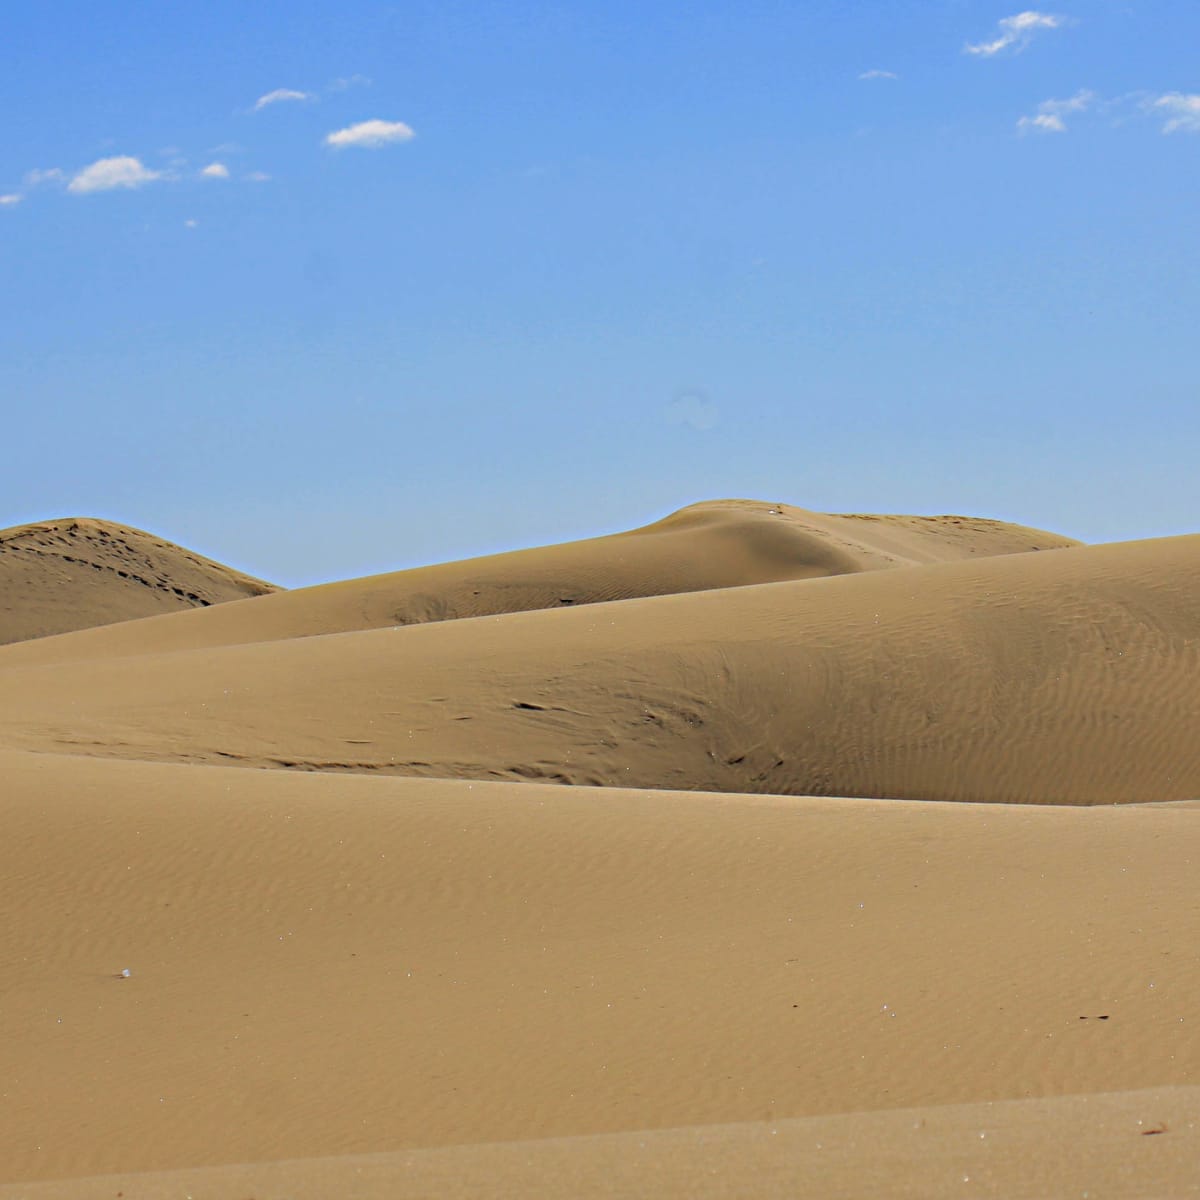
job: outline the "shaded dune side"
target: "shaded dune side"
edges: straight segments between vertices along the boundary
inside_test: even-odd
[[[603,604],[584,609],[521,614],[138,658],[0,671],[0,737],[21,748],[259,766],[740,792],[1072,804],[1183,800],[1200,797],[1200,606],[1196,599],[1199,535]]]
[[[614,600],[851,573],[936,561],[1076,546],[1072,539],[1015,525],[969,517],[833,516],[766,502],[729,500],[695,504],[651,525],[626,533],[295,590],[202,614],[177,614],[133,627],[93,631],[8,652],[0,661],[7,665],[265,641],[512,612],[579,606]]]
[[[0,530],[0,643],[10,643],[167,613],[189,610],[274,592],[277,588],[143,531],[107,521],[71,517]]]

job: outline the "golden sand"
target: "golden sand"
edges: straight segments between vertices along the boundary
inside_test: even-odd
[[[4,1049],[0,1053],[0,1197],[619,1196],[1174,1196],[1200,1192],[1200,905],[1193,897],[1200,858],[1200,611],[1194,601],[1200,537],[1086,547],[1053,535],[967,518],[830,517],[771,504],[722,501],[610,538],[246,599],[110,625],[75,574],[42,580],[79,631],[0,647],[0,951]]]

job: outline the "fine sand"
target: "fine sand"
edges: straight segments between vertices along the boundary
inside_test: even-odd
[[[964,517],[834,516],[766,502],[728,500],[694,505],[649,526],[615,535],[278,593],[270,601],[233,605],[202,614],[177,613],[168,619],[86,633],[70,639],[43,640],[8,661],[45,661],[258,642],[661,595],[862,572],[925,563],[1078,546],[1072,539],[1007,523]],[[124,619],[148,614],[130,611]]]
[[[778,505],[722,501],[610,538],[237,601],[0,647],[0,1014],[0,1198],[424,1196],[1167,1196],[1200,1194],[1200,901],[1200,670],[1200,536],[1088,547],[1049,534],[965,518],[828,517]]]
[[[187,610],[274,592],[276,588],[145,532],[108,521],[72,518],[0,529],[0,645],[144,617]]]

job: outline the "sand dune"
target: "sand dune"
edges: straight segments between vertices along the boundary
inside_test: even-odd
[[[276,591],[274,586],[245,575],[140,530],[106,521],[74,517],[0,530],[0,643],[9,643],[256,596]]]
[[[1194,809],[1143,807],[1084,809],[773,798],[259,772],[10,753],[3,756],[0,953],[5,1031],[0,1179],[37,1179],[585,1135],[1200,1084],[1195,997],[1200,987],[1200,907],[1188,901],[1200,852],[1200,822]],[[1167,1121],[1175,1139],[1194,1134],[1195,1097],[1119,1104],[1124,1153],[1149,1163],[1133,1121]],[[937,1162],[958,1163],[962,1142],[935,1134],[924,1149]],[[852,1130],[839,1134],[843,1167]]]
[[[801,1195],[819,1200],[956,1200],[964,1194],[1010,1200],[1014,1197],[1102,1197],[1117,1200],[1200,1195],[1195,1143],[1200,1126],[1200,1086],[1021,1100],[480,1145],[98,1177],[0,1188],[0,1200],[107,1200],[120,1195],[146,1200],[173,1200],[191,1193],[209,1200],[244,1200],[249,1191],[261,1200],[381,1200],[465,1196],[504,1200],[547,1195],[569,1196],[574,1200],[613,1200],[635,1196],[678,1196],[696,1200],[723,1200],[747,1196],[785,1200]]]
[[[1184,800],[1200,797],[1200,614],[1194,600],[1200,536],[1006,556],[846,576],[260,644],[5,670],[0,654],[0,739],[15,747],[154,759],[466,778],[534,779],[566,783],[789,794],[1076,804]]]
[[[154,616],[0,646],[0,1200],[124,1197],[662,1197],[1176,1196],[1200,1193],[1200,906],[1192,899],[1200,853],[1200,536],[1096,546],[969,518],[837,517],[736,500],[697,506],[633,533]],[[60,560],[0,541],[0,587],[14,633],[120,610],[125,587],[194,605],[210,597],[185,572],[233,589],[267,588],[144,535],[83,523],[37,535]]]
[[[583,605],[621,599],[853,573],[914,564],[1058,548],[1078,544],[1071,539],[1007,523],[967,517],[834,516],[766,502],[731,500],[696,504],[648,526],[627,533],[302,589],[202,614],[182,613],[134,627],[90,631],[53,643],[38,643],[6,658],[11,663],[100,657],[263,641],[503,613]]]

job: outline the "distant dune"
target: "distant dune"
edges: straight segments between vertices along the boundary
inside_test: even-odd
[[[0,651],[0,741],[24,748],[267,767],[739,792],[1074,804],[1177,800],[1200,796],[1200,614],[1193,599],[1200,558],[1199,535],[927,565],[840,577],[759,585],[397,628],[4,670],[9,655]]]
[[[0,646],[0,1199],[308,1197],[788,1198],[1133,1197],[1196,1194],[1200,1148],[1200,907],[1193,898],[1200,844],[1200,535],[1098,545],[973,517],[829,516],[765,502],[717,500],[624,534],[282,593],[139,532],[81,520],[0,533],[0,593],[10,644]]]
[[[0,643],[9,643],[262,595],[278,590],[274,586],[240,573],[140,530],[106,521],[70,517],[0,530]]]
[[[30,648],[8,662],[39,662],[265,641],[512,612],[578,606],[615,600],[853,573],[925,563],[1077,546],[1073,539],[1012,524],[969,517],[834,516],[766,502],[727,500],[693,505],[649,526],[620,534],[300,589],[201,614],[184,613],[119,629],[105,629]]]

